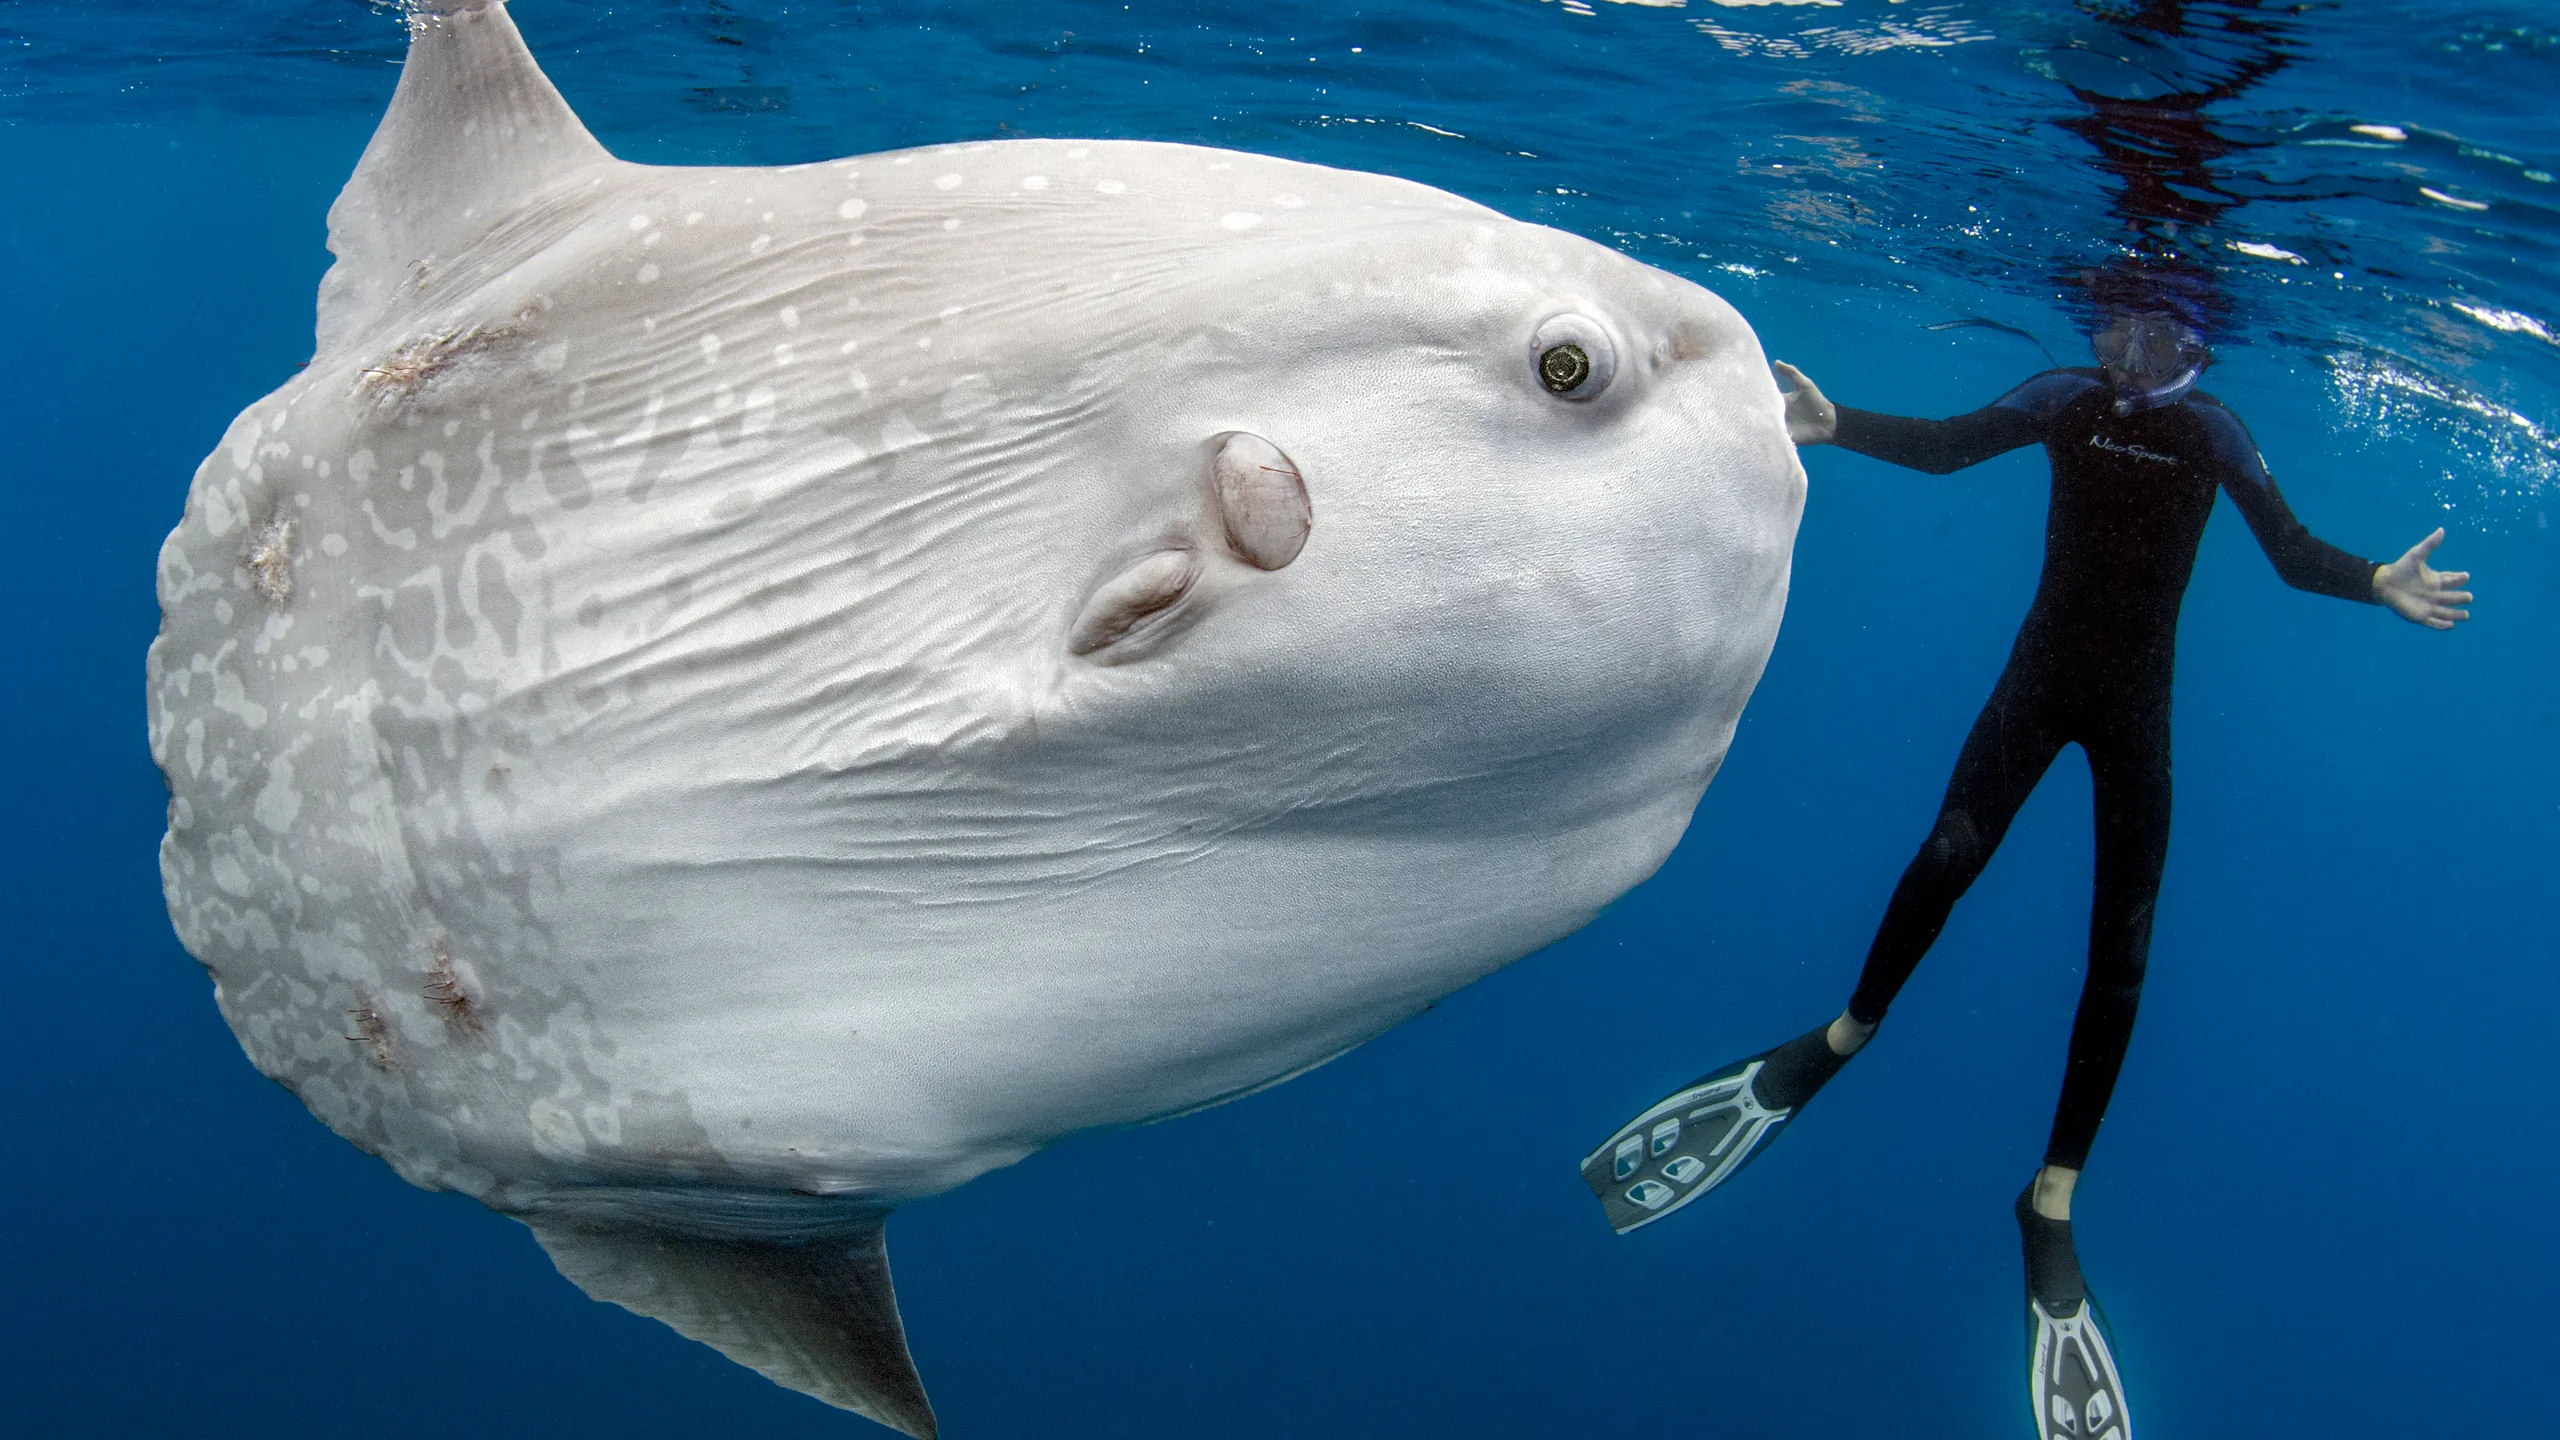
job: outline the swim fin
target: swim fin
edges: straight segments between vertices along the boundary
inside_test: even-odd
[[[1847,1060],[1829,1048],[1826,1025],[1772,1050],[1715,1070],[1653,1105],[1618,1130],[1580,1164],[1583,1178],[1600,1200],[1613,1231],[1622,1234],[1670,1214],[1724,1183],[1767,1148],[1785,1124]]]
[[[2031,1209],[2032,1187],[2018,1199],[2016,1208],[2026,1258],[2030,1344],[2028,1388],[2039,1440],[2132,1440],[2131,1418],[2107,1329],[2080,1272],[2067,1221],[2048,1220]]]

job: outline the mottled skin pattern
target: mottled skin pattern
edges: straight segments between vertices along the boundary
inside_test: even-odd
[[[151,744],[173,791],[161,863],[173,920],[253,1062],[406,1177],[524,1214],[600,1196],[690,1225],[777,1229],[939,1192],[1070,1132],[1211,1104],[1316,1064],[1583,923],[1667,855],[1717,764],[1776,633],[1803,484],[1756,341],[1720,299],[1599,247],[1407,182],[1189,146],[1051,141],[964,145],[772,170],[642,168],[595,151],[536,73],[430,91],[514,36],[494,10],[425,21],[400,101],[336,212],[314,362],[241,416],[199,471],[158,569],[165,628],[150,652]],[[1229,432],[1262,437],[1302,473],[1313,521],[1302,554],[1271,570],[1236,552],[1211,466]],[[1069,628],[1117,574],[1174,550],[1199,576],[1145,646],[1071,654]],[[1558,313],[1612,337],[1616,377],[1596,398],[1563,400],[1540,384],[1531,337]]]

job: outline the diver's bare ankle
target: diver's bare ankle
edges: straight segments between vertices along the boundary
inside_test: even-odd
[[[1826,1043],[1835,1054],[1845,1058],[1858,1052],[1872,1036],[1876,1028],[1874,1024],[1860,1022],[1844,1012],[1831,1023],[1826,1032]]]
[[[2070,1219],[2071,1200],[2080,1171],[2047,1164],[2038,1171],[2033,1183],[2030,1204],[2036,1213],[2047,1220],[2067,1223]]]

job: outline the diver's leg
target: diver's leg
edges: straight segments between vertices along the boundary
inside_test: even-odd
[[[2065,736],[2051,718],[2058,678],[2047,666],[2012,662],[1978,716],[1960,752],[1932,830],[1898,882],[1847,1008],[1826,1033],[1833,1049],[1845,1056],[1864,1042],[1943,929],[1954,905],[1981,873],[2017,813],[2059,752]]]
[[[2035,1209],[2050,1220],[2068,1220],[2071,1189],[2086,1160],[2117,1080],[2137,1017],[2156,899],[2167,853],[2171,795],[2167,716],[2163,705],[2155,714],[2131,717],[2126,731],[2087,744],[2092,772],[2096,838],[2088,965],[2070,1042],[2063,1086],[2034,1198]]]

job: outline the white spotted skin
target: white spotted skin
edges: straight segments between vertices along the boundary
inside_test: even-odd
[[[172,918],[252,1060],[409,1179],[518,1209],[579,1186],[805,1193],[899,1203],[946,1189],[1067,1134],[1212,1104],[1317,1064],[1581,925],[1666,858],[1720,760],[1779,626],[1803,482],[1756,339],[1721,299],[1600,247],[1408,182],[1226,152],[1144,143],[1023,141],[955,146],[778,170],[587,166],[475,247],[417,268],[398,293],[333,273],[313,364],[243,414],[202,466],[158,568],[165,627],[150,653],[151,743],[173,791],[162,863]],[[1230,432],[1266,437],[1299,467],[1314,517],[1302,554],[1267,572],[1222,549],[1209,463]],[[1102,665],[1068,651],[1069,622],[1118,567],[1172,544],[1201,551],[1187,628],[1138,661]],[[1530,333],[1564,309],[1602,320],[1621,348],[1610,394],[1561,403],[1521,359]],[[290,590],[268,599],[246,557],[290,519]],[[453,357],[420,380],[389,375],[424,340]]]

